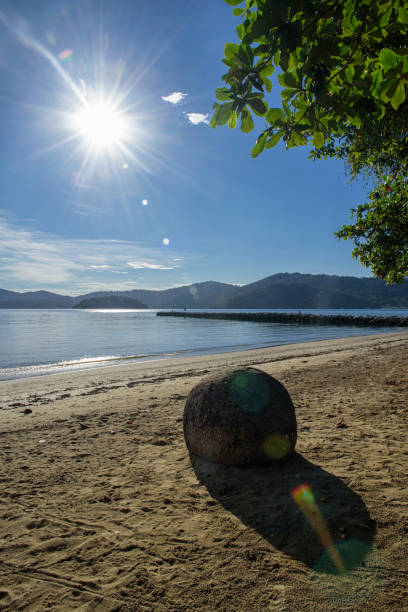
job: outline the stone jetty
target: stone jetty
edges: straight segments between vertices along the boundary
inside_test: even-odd
[[[157,316],[198,318],[261,322],[302,325],[320,325],[343,326],[374,327],[408,327],[408,317],[392,316],[381,316],[336,314],[320,315],[322,314],[296,313],[270,312],[266,313],[258,312],[243,312],[237,313],[229,312],[203,312],[169,311],[158,311]]]

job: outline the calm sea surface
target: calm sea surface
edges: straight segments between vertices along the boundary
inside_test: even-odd
[[[163,317],[157,317],[155,310],[74,310],[68,309],[52,310],[0,309],[0,380],[12,379],[87,368],[163,358],[232,351],[310,341],[389,332],[397,328],[370,328],[323,326],[299,326],[268,323]],[[303,309],[303,313],[309,312],[325,314],[338,313],[346,314],[389,315],[408,316],[408,309],[388,310],[309,310]],[[283,308],[261,312],[284,312]]]

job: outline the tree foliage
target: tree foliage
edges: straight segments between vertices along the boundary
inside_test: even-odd
[[[406,0],[226,0],[233,8],[233,14],[241,19],[237,32],[240,43],[226,43],[224,62],[229,69],[223,76],[226,86],[216,90],[217,100],[211,122],[212,127],[228,124],[231,129],[239,125],[244,134],[254,129],[253,115],[264,118],[264,125],[252,150],[253,157],[274,146],[282,139],[288,148],[309,143],[313,145],[312,158],[335,156],[344,160],[352,177],[364,172],[378,181],[378,186],[369,194],[369,203],[355,208],[356,222],[339,230],[338,237],[353,238],[355,244],[354,255],[389,282],[400,280],[408,273],[407,258],[401,258],[395,250],[399,232],[404,232],[399,244],[407,246],[408,236],[406,225],[388,224],[384,235],[393,233],[387,243],[374,222],[378,217],[385,223],[393,213],[408,213],[402,199],[407,196],[406,175],[408,155],[407,104],[408,66],[408,7]],[[271,77],[275,71],[280,86],[281,107],[269,107],[267,99],[272,89]],[[384,249],[394,250],[390,258]],[[382,255],[377,262],[375,254]]]
[[[355,246],[352,254],[358,258],[363,265],[370,267],[375,275],[380,278],[385,278],[389,283],[402,282],[407,275],[408,267],[408,184],[405,178],[397,177],[389,182],[381,182],[370,192],[367,203],[358,206],[351,213],[354,223],[342,227],[336,234],[339,238],[352,239]]]

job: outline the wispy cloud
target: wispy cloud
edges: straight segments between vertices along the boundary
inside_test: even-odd
[[[166,96],[161,96],[161,99],[166,102],[170,103],[174,105],[179,104],[188,94],[180,92],[174,92]]]
[[[109,208],[104,207],[92,204],[93,203],[82,201],[76,201],[71,204],[71,211],[76,214],[87,216],[104,215],[110,215],[114,212]]]
[[[101,289],[118,289],[135,288],[135,278],[121,283],[113,282],[113,275],[129,273],[129,266],[136,269],[145,268],[147,272],[157,270],[172,270],[176,267],[170,259],[164,256],[161,249],[150,248],[131,241],[105,239],[101,240],[69,239],[31,229],[22,228],[8,221],[8,217],[0,215],[0,287],[14,289],[21,291],[40,288],[71,293],[79,293],[91,290],[96,286]]]
[[[198,113],[193,113],[195,112],[191,113],[185,113],[186,116],[189,122],[195,125],[198,125],[202,123],[209,125],[208,114]]]
[[[133,262],[127,262],[127,265],[135,269],[142,269],[163,270],[171,270],[175,268],[175,266],[167,266],[160,264],[155,264],[147,262],[141,261],[137,261]]]

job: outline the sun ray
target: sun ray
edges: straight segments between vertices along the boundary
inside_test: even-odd
[[[25,158],[26,161],[30,161],[45,155],[77,139],[77,135],[73,134],[56,142],[49,146],[36,151]]]

